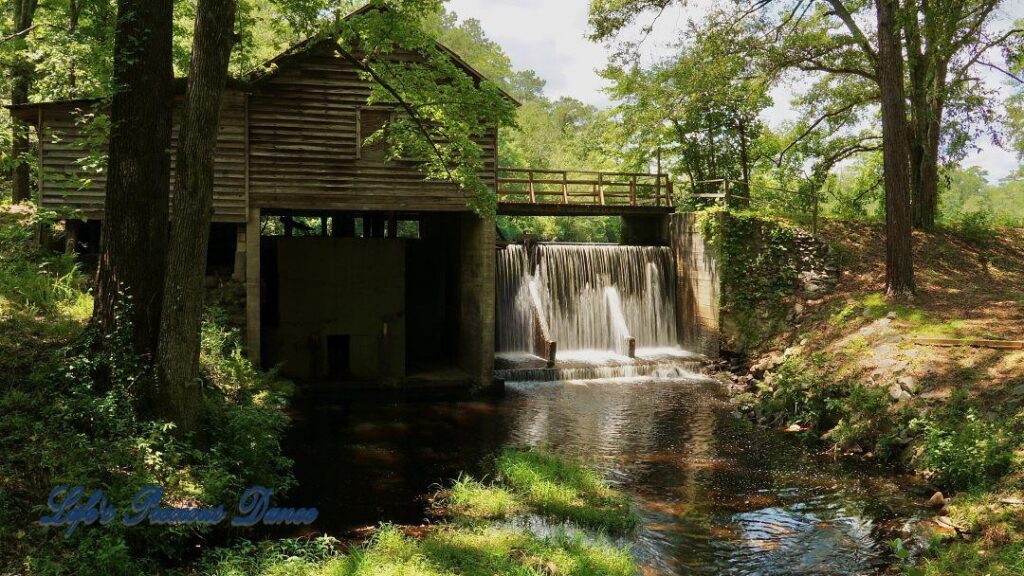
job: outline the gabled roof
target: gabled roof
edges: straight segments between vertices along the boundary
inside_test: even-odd
[[[295,44],[273,58],[267,61],[259,68],[250,72],[244,76],[244,80],[251,86],[257,85],[276,76],[285,67],[281,66],[290,58],[301,54],[336,38],[328,35],[320,35],[307,38]],[[435,42],[436,48],[450,57],[457,65],[478,82],[489,81],[486,77],[467,62],[454,51],[439,42]],[[343,20],[348,20],[372,10],[388,10],[386,6],[370,2],[366,4],[345,16]],[[517,106],[522,104],[502,88],[495,84],[500,94]]]
[[[327,36],[313,36],[295,44],[254,70],[239,78],[228,78],[227,88],[246,91],[274,77],[288,66],[282,66],[290,58],[304,53],[334,38]],[[60,100],[13,105],[5,105],[12,115],[28,123],[35,124],[38,110],[44,108],[58,108],[88,106],[99,102],[102,98],[83,98],[79,99]],[[461,68],[478,82],[487,81],[486,77],[449,48],[436,41],[436,47],[450,57]],[[348,14],[345,18],[347,20],[371,10],[387,10],[386,6],[375,4],[371,2]],[[187,77],[174,79],[174,89],[176,94],[184,93],[187,83]],[[499,92],[516,106],[521,104],[518,100],[496,85]]]

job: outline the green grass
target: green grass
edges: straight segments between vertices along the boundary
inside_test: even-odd
[[[627,547],[610,544],[603,536],[589,537],[566,526],[546,535],[496,525],[491,521],[531,512],[598,530],[619,533],[635,528],[638,519],[624,496],[608,487],[597,472],[575,462],[542,452],[505,449],[493,461],[499,480],[489,485],[465,475],[456,480],[450,489],[441,492],[439,501],[451,521],[438,523],[412,538],[397,527],[385,525],[367,543],[344,551],[337,541],[327,537],[310,540],[293,539],[256,543],[246,542],[209,551],[197,565],[181,574],[216,576],[634,576],[639,570]]]
[[[914,574],[925,576],[969,575],[1004,576],[1017,576],[1024,573],[1024,541],[988,549],[974,542],[957,542],[938,549],[934,556],[926,559]]]
[[[639,521],[637,515],[624,495],[608,486],[597,472],[576,462],[539,451],[506,449],[497,456],[495,463],[498,481],[489,485],[467,477],[457,480],[444,499],[444,503],[457,518],[474,520],[483,519],[506,518],[528,511],[561,522],[567,521],[613,534],[625,534],[635,529]]]
[[[344,553],[339,552],[337,543],[328,538],[307,541],[287,540],[268,545],[244,543],[232,548],[213,551],[192,573],[207,576],[542,576],[554,574],[572,576],[634,576],[637,572],[637,566],[625,548],[588,543],[577,537],[559,534],[543,539],[527,533],[492,527],[460,527],[442,525],[421,538],[408,537],[395,527],[385,526],[365,545]]]
[[[486,484],[469,476],[463,476],[454,482],[453,487],[446,493],[445,504],[454,513],[464,518],[477,519],[487,519],[506,518],[525,511],[526,506],[521,497],[500,486]]]

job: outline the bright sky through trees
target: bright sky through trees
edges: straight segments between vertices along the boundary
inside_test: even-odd
[[[533,69],[547,82],[546,91],[550,97],[570,96],[587,103],[603,107],[610,105],[608,96],[602,92],[607,82],[596,72],[608,62],[609,50],[586,39],[589,0],[450,0],[446,5],[462,19],[473,18],[478,20],[489,37],[499,43],[510,56],[516,69]],[[675,4],[659,17],[653,31],[644,43],[645,59],[654,60],[671,50],[670,44],[675,40],[677,31],[685,27],[688,20],[699,20],[712,0],[692,0],[685,9]],[[1016,169],[1018,164],[1015,154],[993,144],[986,136],[976,142],[980,149],[970,154],[962,163],[963,167],[977,166],[985,170],[992,181],[998,180]],[[792,86],[781,86],[773,91],[774,106],[765,112],[766,118],[773,128],[797,116],[788,104],[793,92]],[[1000,25],[1024,17],[1024,2],[1007,2],[1001,10],[996,22]],[[994,72],[985,76],[993,86],[1003,87],[1004,77]]]

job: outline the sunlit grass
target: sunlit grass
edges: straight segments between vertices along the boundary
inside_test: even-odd
[[[515,493],[520,495],[529,506],[541,514],[616,533],[624,533],[633,530],[639,522],[637,516],[624,495],[608,487],[596,471],[569,460],[534,450],[527,451],[506,449],[496,458],[496,466],[501,480]]]
[[[419,539],[408,537],[395,527],[385,525],[367,544],[343,554],[337,550],[336,542],[326,538],[310,541],[285,541],[260,549],[256,545],[246,544],[230,550],[220,550],[204,563],[198,573],[211,576],[475,576],[539,576],[553,574],[588,576],[624,576],[637,574],[637,568],[627,549],[587,543],[580,539],[562,534],[545,539],[526,533],[492,527],[463,527],[441,526]]]
[[[639,520],[627,497],[606,484],[599,473],[577,462],[537,450],[504,449],[494,460],[497,482],[485,483],[466,476],[454,482],[451,488],[444,493],[440,503],[458,520],[473,520],[507,518],[526,512],[543,516],[558,522],[569,522],[615,534],[628,533],[636,527]]]
[[[484,519],[507,518],[523,511],[526,506],[520,497],[499,486],[485,484],[469,476],[464,476],[455,481],[445,497],[445,505],[449,507],[450,511],[459,516],[472,519]]]

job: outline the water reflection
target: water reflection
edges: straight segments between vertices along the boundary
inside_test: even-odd
[[[504,445],[543,446],[558,453],[585,458],[603,471],[611,482],[632,494],[645,521],[634,547],[638,558],[655,574],[795,574],[850,575],[875,573],[885,564],[886,554],[877,521],[906,512],[898,500],[887,501],[869,479],[827,470],[803,458],[800,451],[774,434],[767,434],[732,416],[720,386],[707,380],[694,378],[665,380],[615,380],[552,384],[511,384],[504,398],[493,402],[412,403],[380,406],[308,407],[290,442],[302,489],[296,497],[321,508],[320,530],[337,531],[382,521],[411,522],[423,520],[425,503],[419,498],[430,485],[454,477],[461,469],[479,474],[478,462]]]

